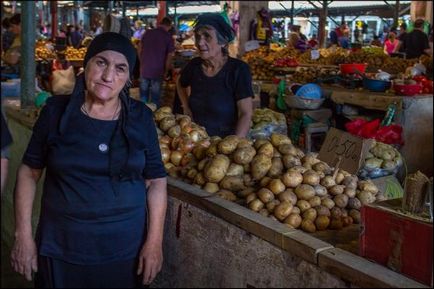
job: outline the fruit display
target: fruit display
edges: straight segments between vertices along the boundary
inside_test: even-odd
[[[85,56],[87,49],[88,48],[84,47],[77,49],[71,46],[69,46],[66,48],[65,55],[67,60],[83,60]]]
[[[294,146],[286,135],[274,134],[268,139],[251,140],[231,135],[224,138],[216,137],[209,138],[186,116],[171,114],[170,109],[162,107],[155,112],[155,120],[159,130],[163,161],[170,175],[202,189],[213,195],[238,203],[262,215],[283,223],[292,228],[300,228],[307,232],[330,229],[340,229],[351,224],[360,222],[360,207],[381,198],[377,187],[369,180],[361,180],[345,171],[333,168],[318,159],[316,154],[312,153],[305,155],[302,150]]]
[[[395,148],[390,145],[379,142],[374,142],[371,148],[367,154],[365,158],[364,165],[362,169],[360,170],[359,175],[362,178],[368,178],[372,179],[388,175],[396,174],[399,168],[403,162],[401,155]]]
[[[40,43],[35,46],[35,59],[36,61],[43,60],[48,61],[56,58],[56,55],[54,51],[47,47],[48,46],[44,44],[46,43]]]

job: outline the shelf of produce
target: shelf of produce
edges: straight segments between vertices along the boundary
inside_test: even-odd
[[[165,260],[162,271],[156,281],[157,287],[199,287],[203,286],[220,287],[286,287],[290,286],[305,287],[427,287],[422,284],[340,248],[349,242],[356,245],[358,226],[348,227],[344,230],[323,232],[309,234],[300,230],[292,229],[281,223],[265,217],[233,202],[228,201],[182,181],[168,177],[168,210],[165,225]],[[28,115],[24,114],[26,122],[19,121],[21,112],[17,106],[6,106],[8,124],[16,141],[11,148],[11,170],[16,169],[31,135],[31,125],[28,120]],[[3,195],[2,210],[8,216],[13,216],[13,187],[15,175],[11,174]],[[2,218],[2,234],[7,242],[11,243],[13,239],[13,218]],[[39,201],[37,201],[33,212],[36,222],[39,212]],[[42,186],[38,186],[36,200],[40,198]]]

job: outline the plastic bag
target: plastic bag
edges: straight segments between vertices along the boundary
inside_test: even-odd
[[[356,119],[352,121],[345,124],[345,127],[349,133],[364,138],[371,138],[384,143],[389,144],[403,145],[404,143],[402,136],[402,132],[403,130],[401,126],[396,124],[392,124],[387,126],[380,126],[380,119],[376,119],[369,122],[363,119]]]

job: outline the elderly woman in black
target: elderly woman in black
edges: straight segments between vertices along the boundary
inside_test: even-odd
[[[235,134],[241,137],[245,137],[249,131],[252,114],[252,99],[253,95],[251,74],[249,67],[245,62],[228,56],[228,43],[232,41],[234,37],[233,30],[220,14],[209,14],[201,14],[194,23],[195,41],[200,56],[191,60],[182,71],[177,87],[184,113],[191,116],[195,122],[205,127],[209,135],[222,137]]]
[[[68,96],[54,96],[48,100],[34,127],[32,136],[18,172],[15,194],[15,216],[16,220],[15,241],[11,255],[13,268],[30,280],[37,270],[35,287],[118,288],[135,287],[142,283],[149,284],[161,269],[163,256],[162,251],[163,230],[167,199],[166,184],[166,175],[162,162],[152,112],[144,104],[129,97],[128,90],[131,75],[136,59],[136,52],[129,39],[119,34],[108,32],[96,37],[89,46],[84,60],[85,74],[78,77],[72,94]],[[46,173],[42,198],[40,217],[35,240],[32,236],[31,217],[36,185],[45,167]]]

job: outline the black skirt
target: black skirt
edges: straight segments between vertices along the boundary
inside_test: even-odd
[[[35,277],[35,288],[143,288],[141,284],[142,275],[136,275],[137,265],[137,260],[120,261],[111,263],[94,265],[81,265],[73,264],[49,257],[43,256],[38,256],[38,271]]]

